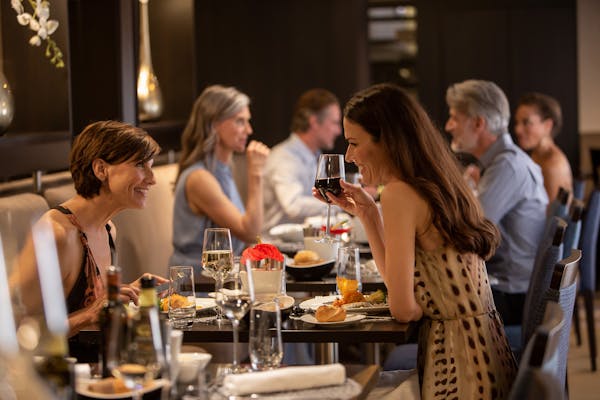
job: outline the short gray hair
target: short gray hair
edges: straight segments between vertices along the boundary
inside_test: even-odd
[[[489,131],[494,134],[499,135],[507,133],[510,116],[510,110],[508,101],[503,91],[494,83],[490,81],[478,80],[468,80],[451,85],[447,90],[446,95],[446,101],[448,106],[471,117],[481,116],[486,121]]]

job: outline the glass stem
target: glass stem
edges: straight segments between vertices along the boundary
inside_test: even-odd
[[[237,350],[239,339],[239,334],[238,330],[239,324],[239,320],[238,320],[234,318],[232,321],[233,343],[233,352],[232,350],[233,358],[233,366],[232,368],[235,372],[239,366],[238,353],[238,348]]]
[[[216,299],[216,294],[219,289],[223,287],[223,277],[215,277],[215,301]],[[220,323],[223,319],[223,315],[222,311],[221,306],[217,304],[216,311],[216,321]]]
[[[332,205],[328,204],[327,209],[326,228],[325,236],[328,238],[330,237],[330,212],[331,206]]]

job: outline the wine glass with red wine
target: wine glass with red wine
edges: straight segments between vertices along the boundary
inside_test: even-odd
[[[319,191],[321,195],[328,203],[325,239],[328,240],[332,240],[330,232],[330,217],[331,201],[326,197],[326,192],[331,192],[333,195],[338,196],[343,192],[340,183],[340,179],[345,179],[344,158],[342,154],[321,154],[318,161],[317,171],[315,179],[315,188]]]

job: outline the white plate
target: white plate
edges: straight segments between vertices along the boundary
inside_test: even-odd
[[[132,398],[132,393],[131,391],[123,393],[113,394],[106,394],[94,392],[88,389],[90,383],[94,382],[96,380],[88,379],[82,379],[78,378],[76,386],[76,392],[80,395],[96,399],[117,399]],[[151,384],[147,386],[142,389],[141,393],[144,394],[155,391],[161,387],[169,385],[169,381],[165,379],[155,379]]]
[[[196,305],[196,309],[199,310],[206,310],[215,308],[216,306],[215,300],[212,298],[197,298],[195,299]]]
[[[301,316],[300,320],[305,322],[323,327],[341,327],[351,325],[356,323],[364,319],[367,316],[363,314],[353,314],[346,315],[346,319],[344,321],[326,322],[321,322],[316,319],[312,314],[305,314]]]
[[[353,313],[357,312],[369,314],[374,314],[381,313],[389,311],[389,304],[385,303],[378,304],[374,304],[366,302],[359,302],[355,303],[351,303],[342,305],[342,306],[348,312]]]
[[[269,231],[269,235],[280,239],[289,242],[302,242],[304,237],[303,232],[303,226],[299,224],[283,224],[272,227]]]
[[[334,301],[340,297],[337,295],[330,295],[328,296],[316,296],[315,298],[306,300],[300,303],[299,306],[302,309],[306,311],[315,311],[320,306],[326,304],[330,304]]]
[[[293,297],[285,295],[280,295],[278,296],[279,300],[280,308],[281,311],[286,310],[290,308],[294,305],[295,301]],[[276,295],[275,294],[271,294],[265,295],[257,294],[256,296],[256,300],[263,302],[272,302],[274,298]]]
[[[320,261],[315,263],[310,264],[306,264],[296,265],[293,260],[293,258],[289,258],[289,260],[286,264],[286,267],[299,268],[308,268],[322,266],[328,264],[333,264],[335,261],[335,259],[323,260]]]

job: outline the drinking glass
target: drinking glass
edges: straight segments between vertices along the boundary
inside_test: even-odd
[[[193,266],[171,266],[169,269],[169,309],[168,314],[173,327],[179,329],[192,325],[196,313],[194,279]]]
[[[204,236],[202,260],[202,267],[215,281],[215,288],[222,287],[223,281],[233,269],[233,257],[230,230],[226,228],[207,228],[204,232]],[[213,319],[218,323],[223,322],[222,313],[219,307],[217,307],[217,316]]]
[[[319,191],[321,195],[328,203],[327,211],[326,230],[323,240],[334,240],[330,233],[330,225],[331,203],[326,196],[326,192],[331,192],[333,195],[338,196],[343,192],[340,183],[340,179],[345,179],[344,159],[342,154],[320,154],[318,162],[317,171],[315,179],[315,188]]]
[[[360,265],[360,256],[359,247],[354,246],[339,247],[335,266],[336,272],[336,281],[337,293],[343,296],[346,293],[357,291],[362,291],[362,285]]]
[[[279,368],[283,357],[283,347],[281,333],[281,314],[278,300],[264,303],[256,303],[252,307],[250,314],[249,349],[250,359],[253,370],[265,370]]]
[[[232,373],[237,373],[244,372],[247,370],[239,365],[238,352],[238,346],[239,338],[238,333],[240,321],[248,311],[254,300],[254,282],[252,276],[252,269],[248,267],[240,265],[241,271],[234,271],[225,279],[217,281],[217,289],[215,295],[216,304],[221,307],[225,315],[232,322],[233,340],[233,360],[231,370]],[[247,285],[242,284],[242,276],[246,274]]]

